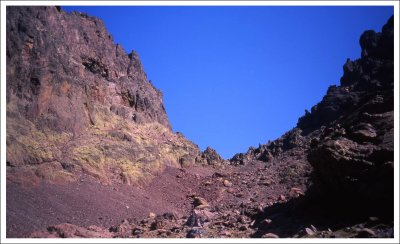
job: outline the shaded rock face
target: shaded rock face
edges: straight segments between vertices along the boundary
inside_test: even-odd
[[[393,18],[391,18],[383,28],[381,33],[376,33],[373,31],[365,31],[360,38],[360,43],[362,50],[362,58],[355,61],[347,60],[343,67],[343,75],[340,81],[341,85],[329,87],[327,92],[322,101],[311,109],[311,113],[306,111],[306,115],[300,118],[297,127],[304,130],[312,130],[324,125],[326,125],[342,116],[347,116],[352,113],[363,104],[365,104],[369,101],[375,104],[367,106],[374,106],[383,111],[393,111],[393,83],[394,79],[393,58],[394,50],[393,27]],[[374,102],[375,96],[380,96],[384,101],[378,102]]]
[[[315,170],[318,182],[328,190],[340,194],[346,194],[351,197],[361,200],[383,203],[388,205],[393,204],[394,176],[393,164],[394,160],[394,95],[393,84],[394,80],[393,55],[393,16],[382,29],[381,34],[370,31],[364,32],[360,39],[362,50],[362,58],[355,61],[347,61],[344,67],[344,74],[341,80],[341,86],[332,90],[340,90],[355,98],[351,104],[351,110],[344,110],[339,118],[325,127],[320,136],[312,142],[311,149],[308,157]],[[307,127],[307,116],[298,123]],[[325,108],[316,108],[315,113]],[[313,116],[313,112],[309,116]]]
[[[393,17],[383,26],[382,32],[366,31],[360,36],[360,44],[362,49],[361,58],[355,61],[347,60],[343,67],[344,73],[340,81],[341,86],[330,86],[322,101],[313,107],[300,118],[296,127],[273,142],[254,148],[250,148],[248,152],[235,155],[230,161],[234,164],[244,164],[253,160],[258,160],[269,162],[285,159],[305,158],[304,164],[312,163],[314,173],[314,181],[323,191],[346,202],[350,199],[364,201],[365,206],[371,206],[378,202],[388,207],[388,211],[392,210],[393,202],[394,172],[393,168],[394,154],[394,136],[393,132],[394,124],[393,112],[394,108],[394,77],[393,56],[394,50],[393,27]]]
[[[179,159],[183,157],[195,158],[200,152],[197,146],[178,133],[172,132],[162,100],[162,93],[151,84],[135,51],[128,54],[119,44],[115,45],[101,20],[82,13],[66,13],[55,7],[9,7],[7,9],[7,38],[6,42],[7,70],[7,164],[7,179],[30,184],[41,179],[60,182],[75,180],[82,174],[87,174],[96,178],[105,183],[120,182],[131,184],[142,180],[146,181],[163,169],[164,165],[179,165]]]

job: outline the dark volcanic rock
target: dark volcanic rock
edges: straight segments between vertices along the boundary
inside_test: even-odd
[[[379,33],[372,31],[367,31],[362,34],[360,41],[362,52],[361,58],[355,61],[347,60],[343,67],[343,76],[340,81],[341,85],[329,87],[327,93],[320,103],[311,108],[311,112],[307,111],[304,116],[300,118],[296,127],[281,137],[274,141],[256,148],[250,148],[247,153],[235,155],[230,161],[234,164],[242,164],[255,160],[260,160],[266,162],[281,162],[298,158],[306,157],[313,167],[315,184],[321,188],[323,192],[339,201],[354,202],[362,202],[363,207],[370,210],[379,205],[383,211],[393,212],[394,170],[394,113],[394,77],[393,56],[394,50],[393,27],[393,17],[391,17]]]
[[[302,134],[302,130],[298,128],[294,128],[283,135],[279,138],[273,141],[268,142],[267,144],[261,145],[257,148],[251,147],[249,149],[245,154],[239,153],[235,155],[230,159],[231,163],[236,164],[244,164],[252,160],[258,160],[268,162],[275,158],[279,157],[285,152],[294,149],[303,151],[307,148],[309,143],[306,139]]]
[[[392,17],[382,29],[382,33],[376,33],[372,30],[364,32],[360,39],[360,43],[362,50],[362,58],[356,61],[352,61],[348,59],[343,67],[344,73],[341,79],[341,86],[331,86],[321,102],[311,109],[311,113],[306,111],[306,115],[300,118],[297,127],[309,131],[317,128],[323,125],[327,125],[342,116],[346,116],[354,111],[361,106],[373,100],[375,96],[380,96],[383,100],[381,106],[376,108],[382,111],[371,111],[369,112],[380,113],[393,110],[393,104],[392,95],[394,77],[393,68],[394,39],[393,38],[393,19]]]
[[[349,97],[357,97],[351,104],[351,111],[348,106],[337,119],[326,127],[320,137],[312,147],[309,156],[309,160],[313,166],[318,180],[328,191],[370,203],[378,203],[392,207],[393,202],[394,172],[393,167],[394,157],[393,130],[394,124],[393,111],[394,107],[393,74],[393,59],[387,54],[392,53],[394,45],[393,40],[393,16],[383,28],[382,33],[376,33],[372,31],[366,31],[359,40],[363,51],[363,58],[352,62],[348,61],[345,66],[358,67],[344,72],[340,89],[345,89]],[[298,123],[303,126],[307,126],[304,119]],[[316,111],[325,109],[321,107]]]

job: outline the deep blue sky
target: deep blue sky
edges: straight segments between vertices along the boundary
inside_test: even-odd
[[[230,158],[235,153],[247,151],[248,147],[266,143],[270,139],[275,139],[295,126],[299,117],[303,115],[305,109],[309,109],[322,99],[329,85],[338,84],[342,73],[342,67],[347,58],[355,59],[360,57],[359,37],[365,29],[380,31],[382,26],[393,13],[393,7],[188,7],[71,7],[63,7],[68,11],[77,10],[101,18],[116,42],[122,45],[128,53],[133,49],[138,52],[148,76],[155,86],[163,91],[166,110],[174,131],[180,131],[204,150],[208,145],[214,148],[225,158]]]

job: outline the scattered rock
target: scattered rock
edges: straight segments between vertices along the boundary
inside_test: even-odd
[[[239,192],[235,194],[236,197],[241,198],[244,196],[243,193]]]
[[[132,228],[132,234],[134,235],[138,235],[142,233],[142,230],[138,228],[134,228],[133,230]]]
[[[358,233],[357,237],[360,238],[366,238],[375,237],[376,235],[376,233],[372,230],[368,228],[364,228],[362,229],[358,232]]]
[[[153,219],[155,219],[157,215],[155,213],[151,212],[150,212],[148,216],[148,218]]]
[[[245,231],[249,229],[244,225],[243,225],[238,229],[241,231]]]
[[[211,221],[215,216],[215,214],[214,214],[209,211],[205,209],[194,209],[191,214],[188,218],[186,222],[186,225],[192,227],[203,227],[206,223]]]
[[[292,188],[291,188],[290,192],[298,195],[305,195],[303,191],[299,188],[294,187]]]
[[[316,232],[318,231],[316,227],[313,225],[310,226],[313,231]]]
[[[238,217],[238,222],[241,223],[245,224],[249,222],[249,218],[247,216],[241,215]]]
[[[189,230],[186,237],[189,238],[200,238],[207,233],[207,231],[203,229],[199,228],[193,228]]]
[[[264,238],[281,238],[279,236],[273,233],[267,233],[262,236]]]
[[[194,200],[193,204],[196,209],[208,208],[209,206],[208,202],[203,198],[201,197],[195,197]]]
[[[218,178],[225,177],[225,175],[224,174],[219,172],[215,172],[213,175],[214,178]]]
[[[261,223],[262,225],[267,226],[271,224],[272,222],[272,220],[270,219],[264,219]]]
[[[379,221],[379,218],[374,216],[370,216],[372,217],[369,217],[369,219],[371,222],[375,222]]]
[[[224,186],[227,187],[232,187],[233,184],[229,181],[228,180],[224,180],[223,183]]]
[[[308,234],[306,235],[313,236],[316,234],[313,230],[309,228],[305,228],[305,232]]]

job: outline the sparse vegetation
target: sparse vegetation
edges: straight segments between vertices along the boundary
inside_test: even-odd
[[[78,137],[73,138],[72,133],[54,131],[47,128],[38,130],[32,122],[20,117],[7,119],[8,144],[7,149],[7,157],[15,165],[22,160],[15,155],[24,155],[24,164],[29,164],[34,176],[47,181],[57,182],[63,180],[67,182],[76,179],[79,171],[92,176],[107,184],[118,183],[118,182],[133,185],[149,183],[153,177],[163,171],[165,165],[178,167],[180,158],[189,154],[189,150],[199,150],[183,137],[173,133],[161,124],[155,123],[139,124],[125,119],[109,111],[107,107],[95,103],[93,112],[97,122],[88,128],[83,134]],[[66,160],[70,164],[75,165],[74,172],[67,171],[60,164],[60,160]],[[21,131],[26,131],[21,136]]]
[[[72,133],[53,131],[47,128],[40,130],[29,120],[17,116],[15,117],[7,118],[7,158],[13,165],[32,164],[39,164],[56,160],[61,154],[60,150],[64,144],[72,138]],[[22,130],[25,133],[21,133]]]

